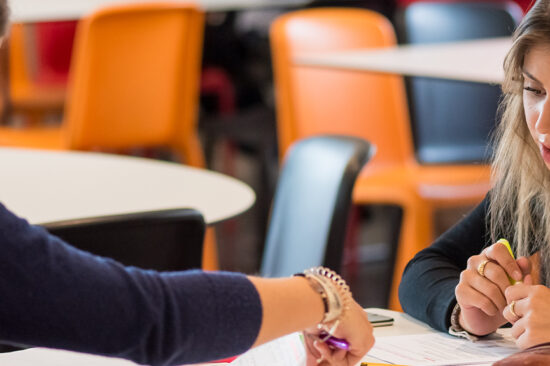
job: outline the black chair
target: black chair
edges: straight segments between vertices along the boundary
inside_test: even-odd
[[[393,16],[397,4],[397,0],[386,0],[382,1],[378,0],[313,0],[305,6],[309,8],[314,7],[352,7],[370,9],[382,14],[387,17]]]
[[[340,136],[317,136],[299,141],[289,149],[277,185],[272,208],[261,269],[261,276],[272,277],[287,276],[313,266],[324,265],[338,271],[340,270],[352,192],[356,177],[364,165],[371,157],[373,149],[369,143],[359,138]]]
[[[490,135],[495,125],[497,108],[501,94],[499,86],[485,84],[418,77],[407,78],[412,124],[418,160],[422,163],[459,163],[486,162],[492,153],[490,145]],[[402,11],[396,20],[398,32],[403,41],[411,44],[444,42],[482,38],[510,36],[523,14],[518,5],[510,1],[500,2],[472,2],[419,2],[411,4]]]
[[[127,214],[57,222],[43,225],[50,233],[59,237],[77,248],[102,256],[114,259],[126,265],[162,271],[169,271],[201,268],[205,224],[201,213],[193,209],[172,209],[166,210]]]

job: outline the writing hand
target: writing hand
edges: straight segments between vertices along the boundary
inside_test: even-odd
[[[349,344],[349,350],[338,349],[330,346],[326,343],[321,342],[318,337],[320,330],[316,328],[312,328],[304,331],[304,337],[306,342],[307,360],[307,366],[349,366],[356,365],[371,347],[374,343],[373,329],[368,320],[366,313],[356,302],[352,302],[334,334],[335,337],[345,339]],[[323,360],[318,363],[319,358]]]

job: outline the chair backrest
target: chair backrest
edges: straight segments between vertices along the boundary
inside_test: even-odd
[[[261,275],[269,277],[287,276],[313,266],[324,265],[336,270],[340,269],[346,232],[348,214],[351,203],[351,195],[356,177],[361,169],[371,156],[371,145],[364,140],[352,137],[340,136],[317,136],[298,141],[288,150],[278,182],[273,202],[261,269]]]
[[[114,259],[126,265],[148,269],[163,270],[182,270],[196,268],[201,268],[205,227],[204,219],[200,213],[193,209],[173,209],[167,210],[64,221],[44,225],[48,231],[76,247],[94,254]]]
[[[84,19],[78,25],[72,62],[67,105],[65,112],[65,125],[68,129],[69,148],[76,149],[112,148],[121,149],[138,146],[169,145],[180,139],[195,135],[203,28],[203,14],[192,5],[159,2],[153,3],[120,5],[103,9]]]
[[[501,95],[500,86],[477,83],[417,77],[408,79],[411,120],[414,132],[418,161],[425,163],[447,163],[487,161],[491,154],[490,135],[496,123],[496,112]],[[443,42],[505,36],[511,35],[522,15],[522,11],[516,3],[510,1],[498,2],[491,1],[479,2],[416,2],[405,8],[402,16],[403,20],[397,23],[403,25],[403,39],[410,44]]]
[[[389,47],[396,45],[395,36],[391,23],[378,13],[364,9],[328,8],[314,8],[288,13],[277,18],[271,27],[270,38],[272,50],[276,96],[277,122],[280,158],[282,158],[291,143],[301,138],[322,133],[350,135],[370,141],[377,146],[377,153],[370,165],[400,162],[414,155],[403,80],[400,76],[300,66],[294,64],[293,59],[299,54],[365,48]]]
[[[9,89],[12,93],[19,88],[23,88],[32,82],[35,75],[37,66],[34,62],[36,53],[34,50],[36,42],[34,35],[34,26],[29,24],[13,23],[10,28],[8,39],[9,45],[8,59],[9,69]]]

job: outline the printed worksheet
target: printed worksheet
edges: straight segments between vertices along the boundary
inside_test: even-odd
[[[427,334],[381,337],[377,339],[375,345],[368,355],[383,362],[401,365],[420,366],[480,365],[492,363],[518,351],[512,339],[506,335],[495,335],[487,339],[483,339],[476,342],[472,342],[465,339],[455,337],[442,333],[431,333]]]

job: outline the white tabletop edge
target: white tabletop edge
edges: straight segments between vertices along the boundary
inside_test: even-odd
[[[12,22],[33,22],[52,21],[75,20],[83,17],[104,6],[145,2],[149,2],[152,0],[39,0],[15,0],[10,2],[11,14],[10,18]],[[218,11],[228,11],[269,8],[296,7],[308,4],[312,0],[199,0],[175,0],[184,3],[195,4],[200,8],[207,12]]]
[[[441,43],[410,45],[373,49],[361,49],[327,52],[305,53],[295,57],[294,64],[298,66],[331,68],[343,70],[349,70],[408,75],[495,84],[500,84],[505,76],[502,68],[504,57],[511,44],[511,39],[507,37],[494,38],[473,40],[448,43]]]
[[[0,183],[0,201],[17,214],[25,218],[34,224],[44,224],[59,221],[177,208],[195,208],[203,214],[206,223],[213,224],[234,216],[249,209],[255,201],[255,193],[248,185],[236,179],[217,172],[187,166],[177,163],[134,157],[88,152],[77,152],[49,151],[0,147],[0,170],[4,175]],[[82,192],[92,195],[97,195],[91,198]]]

